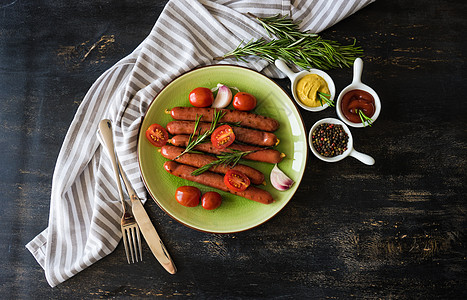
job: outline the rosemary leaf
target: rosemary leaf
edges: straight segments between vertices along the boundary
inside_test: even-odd
[[[197,176],[209,170],[210,168],[219,164],[219,160],[216,160],[201,167],[195,170],[190,175]]]

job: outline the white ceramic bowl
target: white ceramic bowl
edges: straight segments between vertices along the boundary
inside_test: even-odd
[[[314,155],[318,158],[324,161],[329,162],[336,162],[341,160],[347,157],[347,156],[351,156],[355,158],[365,164],[369,165],[373,165],[376,161],[370,156],[357,151],[353,147],[353,138],[349,128],[340,120],[333,118],[326,118],[318,121],[313,125],[309,132],[308,138],[309,146]],[[312,133],[317,127],[324,123],[342,125],[343,128],[348,135],[347,150],[343,153],[339,155],[332,157],[328,157],[320,155],[313,145],[312,140]]]
[[[302,108],[309,111],[321,111],[325,109],[330,105],[324,102],[322,106],[312,107],[306,105],[301,102],[296,94],[296,87],[297,83],[300,79],[306,75],[311,74],[316,74],[322,77],[326,82],[328,86],[330,93],[330,100],[334,100],[336,92],[335,85],[331,77],[325,72],[321,70],[317,69],[312,69],[295,73],[289,68],[283,60],[279,59],[275,61],[276,67],[284,73],[290,79],[291,83],[291,89],[293,97],[296,103]]]
[[[375,112],[371,118],[374,123],[379,116],[381,109],[381,103],[380,99],[378,95],[372,88],[361,82],[361,77],[363,69],[363,62],[361,58],[357,58],[354,63],[353,70],[353,79],[352,83],[342,90],[339,95],[336,104],[336,111],[339,118],[349,126],[359,128],[367,126],[369,122],[361,123],[363,122],[356,123],[352,122],[346,118],[342,111],[341,104],[343,96],[349,91],[359,89],[367,92],[373,96],[375,103]]]

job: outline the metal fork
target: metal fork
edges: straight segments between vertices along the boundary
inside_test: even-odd
[[[121,227],[125,251],[128,263],[134,263],[142,260],[142,247],[139,227],[135,219],[124,198],[120,179],[117,158],[115,153],[112,130],[112,125],[110,120],[104,119],[99,124],[99,128],[97,132],[97,136],[102,145],[104,145],[108,153],[111,160],[116,179],[119,194],[123,209],[123,215],[121,221]]]

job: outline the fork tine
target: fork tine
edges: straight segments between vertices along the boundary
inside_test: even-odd
[[[135,227],[133,226],[131,227],[128,228],[128,229],[130,232],[132,248],[132,257],[134,257],[134,261],[138,262],[137,248],[135,236]]]
[[[130,228],[125,229],[127,233],[127,237],[129,245],[129,247],[131,258],[132,263],[135,263],[134,253],[135,249],[134,248],[134,244],[132,240],[133,238],[132,239],[133,234],[130,226]]]
[[[141,241],[140,232],[139,228],[135,228],[137,235],[137,240],[138,244],[139,252],[140,261],[142,261],[142,246]]]
[[[129,251],[127,241],[126,231],[123,227],[122,229],[123,239],[125,251],[128,263],[129,264],[130,264],[129,253]]]
[[[135,253],[136,262],[138,262],[138,243],[136,241],[136,237],[138,230],[139,229],[135,226],[133,227],[131,227],[131,235],[133,239],[133,249]]]

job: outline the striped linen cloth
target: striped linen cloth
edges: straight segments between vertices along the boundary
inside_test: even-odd
[[[136,153],[138,131],[142,118],[151,102],[160,90],[172,80],[183,73],[200,66],[221,63],[242,65],[261,72],[268,76],[278,78],[283,76],[274,66],[259,58],[250,57],[248,63],[233,60],[213,61],[213,57],[218,57],[237,47],[242,40],[246,41],[266,35],[264,29],[254,20],[246,15],[247,11],[261,17],[277,14],[289,15],[295,20],[302,20],[301,29],[319,32],[336,23],[375,0],[270,0],[266,1],[232,0],[209,1],[205,0],[172,0],[167,4],[148,37],[129,55],[118,62],[98,78],[84,98],[71,124],[58,157],[53,177],[49,220],[48,227],[26,245],[43,269],[48,283],[53,287],[68,279],[113,251],[121,239],[120,220],[122,212],[110,161],[97,140],[96,133],[99,121],[105,118],[111,119],[113,123],[117,155],[127,175],[139,197],[146,200],[147,194],[140,176]]]

